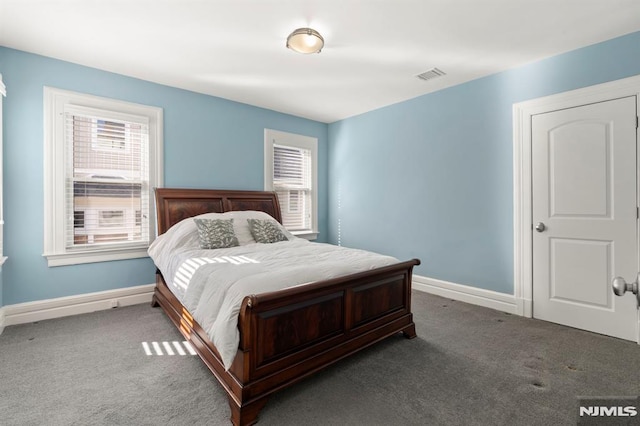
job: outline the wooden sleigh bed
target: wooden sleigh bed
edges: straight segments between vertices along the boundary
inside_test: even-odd
[[[364,272],[263,294],[250,295],[244,298],[238,320],[240,335],[239,349],[231,367],[226,372],[217,350],[205,332],[168,288],[163,275],[157,270],[153,306],[160,306],[192,346],[228,394],[232,423],[237,426],[254,424],[269,395],[314,373],[357,351],[399,332],[408,338],[414,338],[416,334],[411,311],[411,280],[413,267],[421,262],[416,259],[408,261]],[[186,218],[205,213],[244,210],[265,211],[281,223],[281,213],[276,193],[270,192],[156,188],[156,197],[158,234],[164,233],[173,225]]]

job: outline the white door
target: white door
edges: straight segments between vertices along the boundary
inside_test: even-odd
[[[638,326],[635,296],[616,297],[612,292],[611,283],[615,276],[622,276],[629,282],[634,281],[638,271],[636,113],[636,96],[619,99],[536,115],[532,117],[533,227],[533,316],[540,319],[625,339],[637,341]]]

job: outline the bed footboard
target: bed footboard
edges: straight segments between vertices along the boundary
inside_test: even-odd
[[[401,332],[408,338],[417,337],[411,311],[411,278],[413,266],[418,265],[419,261],[415,259],[407,262],[302,287],[296,287],[271,293],[250,296],[244,299],[239,321],[241,335],[239,351],[231,370],[244,384],[242,391],[242,401],[253,401],[291,384],[332,364],[345,357],[393,334]]]

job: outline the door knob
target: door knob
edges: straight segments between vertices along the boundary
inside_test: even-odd
[[[546,228],[545,224],[541,222],[538,222],[535,226],[535,230],[539,232],[543,232]]]
[[[628,291],[636,295],[637,303],[640,308],[640,293],[639,288],[640,276],[640,272],[637,277],[635,282],[627,283],[623,277],[616,277],[613,279],[612,286],[614,294],[618,296],[622,296]]]

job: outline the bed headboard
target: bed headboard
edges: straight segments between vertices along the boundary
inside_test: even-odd
[[[221,213],[231,211],[253,210],[266,212],[282,224],[280,207],[276,192],[230,190],[187,189],[171,188],[155,188],[158,234],[163,234],[174,224],[186,218],[205,213]]]

